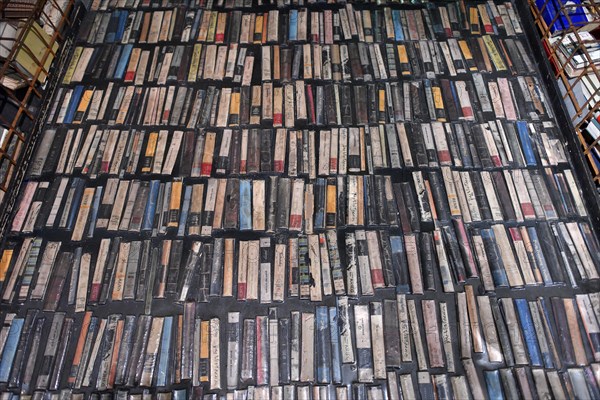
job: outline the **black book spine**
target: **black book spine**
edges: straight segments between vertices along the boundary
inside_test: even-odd
[[[249,124],[250,112],[250,108],[251,86],[243,86],[240,90],[240,125],[244,126]]]
[[[317,178],[314,185],[314,208],[315,212],[314,219],[314,229],[325,229],[325,224],[326,196],[326,180],[323,178]]]
[[[562,361],[564,366],[572,366],[575,362],[575,357],[572,343],[570,337],[570,332],[563,300],[562,298],[552,297],[551,299],[552,307],[558,333],[558,342],[562,351],[560,351]]]
[[[430,232],[423,232],[419,235],[420,243],[420,251],[421,255],[420,259],[423,276],[424,289],[428,290],[435,291],[435,287],[434,270],[436,267],[435,253],[432,236]]]
[[[365,224],[368,226],[378,225],[379,221],[378,222],[377,214],[375,210],[376,205],[375,200],[375,189],[373,180],[373,176],[369,175],[365,175],[363,179],[363,184],[365,219]]]
[[[275,231],[276,225],[276,213],[278,200],[277,196],[278,190],[279,177],[275,176],[269,176],[268,181],[268,195],[267,212],[266,225],[267,231],[271,232]]]
[[[111,241],[110,252],[104,272],[101,291],[99,299],[99,304],[105,304],[108,297],[109,291],[111,290],[114,277],[114,272],[121,241],[121,237],[117,237]]]
[[[494,171],[491,173],[494,183],[496,192],[498,196],[501,208],[502,208],[504,219],[510,221],[516,221],[516,216],[515,211],[512,205],[512,202],[502,172],[498,171]]]
[[[334,86],[330,84],[325,86],[324,90],[325,98],[324,97],[325,105],[325,110],[326,120],[328,125],[337,125],[336,105],[336,101],[334,89]]]
[[[367,86],[368,102],[367,100],[368,114],[368,122],[375,124],[379,122],[378,107],[378,97],[377,86],[374,84],[368,84]],[[357,101],[362,101],[362,99],[358,97]]]
[[[466,280],[466,272],[463,260],[461,254],[460,247],[456,235],[455,231],[451,225],[442,225],[443,238],[446,246],[455,277],[456,281],[461,283]]]
[[[262,129],[260,136],[260,171],[268,173],[273,171],[272,154],[273,154],[272,147],[272,129]]]
[[[416,162],[417,166],[422,167],[429,167],[424,141],[420,127],[411,125],[407,125],[405,126],[410,148],[412,154]]]
[[[224,243],[224,238],[220,237],[218,238],[214,238],[213,243],[213,256],[211,270],[210,284],[210,288],[209,292],[210,296],[221,296],[223,284],[223,279],[222,275],[223,265]]]
[[[235,178],[229,178],[227,184],[225,200],[225,210],[224,223],[223,225],[225,229],[238,229],[239,225],[239,208],[240,204],[239,199],[239,179]]]
[[[391,248],[389,231],[385,230],[378,231],[379,236],[379,240],[381,247],[382,263],[384,279],[387,287],[396,287],[396,279],[394,273],[394,267],[392,259],[392,248]]]
[[[203,245],[201,267],[200,266],[198,288],[197,292],[196,301],[201,302],[208,302],[208,298],[210,287],[211,274],[211,270],[213,259],[213,243],[204,243]]]
[[[450,212],[448,203],[447,199],[447,195],[444,188],[443,178],[439,171],[430,171],[428,175],[433,198],[437,215],[438,220],[445,222],[448,222],[450,219]]]
[[[169,266],[166,285],[166,291],[169,293],[176,293],[178,285],[179,272],[181,264],[183,249],[183,240],[173,240],[171,246],[171,251],[169,259]]]
[[[387,206],[388,206],[385,195],[385,185],[384,176],[380,175],[374,175],[374,182],[375,194],[374,198],[375,202],[375,210],[374,210],[377,220],[380,225],[387,225],[388,221],[388,213]]]
[[[280,318],[278,321],[278,332],[279,354],[279,384],[288,384],[291,378],[290,373],[290,351],[289,347],[290,343],[290,323],[289,319],[285,318]]]
[[[482,168],[493,168],[494,165],[491,159],[485,139],[480,125],[473,126],[471,134],[467,136],[472,139],[473,143],[477,150],[477,154]]]
[[[401,185],[404,202],[408,215],[412,232],[420,232],[420,221],[419,212],[416,200],[414,191],[410,183],[406,182],[402,182]]]
[[[337,202],[336,200],[337,207],[337,222],[336,226],[341,227],[346,226],[346,216],[347,204],[345,185],[345,177],[337,176]]]
[[[476,199],[480,212],[481,216],[483,220],[492,220],[492,216],[490,208],[488,203],[480,173],[476,172],[471,172],[470,176]]]

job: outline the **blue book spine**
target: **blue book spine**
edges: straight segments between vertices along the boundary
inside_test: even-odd
[[[555,325],[553,321],[554,321],[549,312],[549,308],[546,304],[546,299],[540,296],[537,301],[540,309],[541,309],[541,316],[544,320],[550,332],[550,337],[546,337],[548,341],[554,341],[558,336]],[[552,369],[556,365],[552,362]]]
[[[192,192],[192,187],[193,186],[189,185],[185,187],[184,200],[182,207],[182,211],[181,211],[177,234],[178,237],[183,237],[185,234],[186,226],[186,222],[188,218]]]
[[[72,184],[74,191],[71,207],[69,211],[69,214],[66,227],[69,231],[73,229],[79,211],[81,200],[85,186],[85,181],[80,178],[75,178]]]
[[[588,386],[589,390],[591,393],[591,398],[594,399],[600,399],[600,387],[599,387],[595,377],[595,373],[594,372],[590,366],[586,366],[583,370]]]
[[[64,119],[62,123],[68,124],[72,123],[77,109],[83,93],[84,89],[83,85],[79,85],[74,88]]]
[[[88,229],[88,237],[92,237],[95,229],[98,211],[99,209],[103,191],[103,186],[98,186],[95,192],[90,215],[90,221]]]
[[[560,180],[558,179],[557,175],[553,175],[554,177],[555,185],[558,189],[558,193],[560,197],[563,208],[567,213],[569,212],[567,206],[568,202],[567,197],[568,199],[569,194],[564,191],[564,187],[560,184]]]
[[[518,131],[522,149],[528,166],[536,166],[537,164],[531,141],[526,122],[522,121],[517,121],[517,127]]]
[[[553,285],[554,283],[548,268],[548,265],[545,259],[535,227],[528,227],[527,229],[530,239],[532,246],[535,259],[543,279],[545,285]]]
[[[119,42],[122,40],[126,25],[129,13],[125,10],[123,10],[119,13],[118,18],[118,26],[117,31],[115,37],[115,42]]]
[[[437,19],[433,18],[431,20],[432,29],[434,34],[445,34],[444,28],[443,27],[441,23],[441,19]],[[437,7],[430,3],[428,4],[427,5],[427,12],[431,14],[432,13],[437,13]]]
[[[315,185],[315,193],[321,193],[322,195],[321,201],[317,203],[315,207],[314,226],[316,228],[325,228],[325,200],[326,180],[323,178],[317,178]]]
[[[462,115],[462,107],[461,107],[459,98],[457,93],[456,88],[454,81],[450,81],[450,87],[452,96],[454,100],[455,105],[458,112]],[[467,166],[466,164],[463,165]],[[468,166],[473,166],[471,165],[470,165]]]
[[[115,79],[122,79],[124,76],[129,60],[133,48],[133,44],[128,44],[124,46],[120,56],[114,76]]]
[[[298,14],[298,10],[292,10],[290,11],[289,20],[289,27],[288,40],[291,41],[296,41],[297,39],[297,32]]]
[[[114,11],[111,15],[108,22],[107,29],[104,39],[104,43],[113,43],[115,42],[115,38],[116,30],[115,30],[118,18],[118,15],[119,11]]]
[[[496,244],[495,237],[492,229],[482,229],[480,232],[488,258],[492,276],[495,286],[508,286],[508,280],[500,254]]]
[[[330,335],[328,311],[328,307],[324,306],[318,306],[316,309],[316,336],[317,350],[316,354],[317,358],[317,382],[322,383],[331,383],[331,371],[330,367],[331,355],[331,347],[328,342],[327,337]]]
[[[404,39],[404,34],[400,16],[400,10],[392,10],[392,16],[394,28],[395,41],[403,41]]]
[[[157,379],[156,385],[160,387],[167,385],[167,373],[169,369],[169,358],[172,326],[173,316],[166,316],[164,322],[159,357]]]
[[[408,270],[402,267],[406,265],[406,258],[404,246],[404,242],[402,236],[395,235],[390,237],[390,244],[392,252],[392,261],[395,268],[394,272],[397,284],[396,289],[396,293],[410,293],[410,286],[408,278]]]
[[[240,226],[240,230],[248,230],[252,229],[251,199],[251,181],[247,180],[240,180],[240,203],[239,208]]]
[[[492,371],[484,371],[484,375],[487,387],[488,396],[490,400],[503,400],[504,396],[502,390],[502,385],[501,385],[499,372],[497,369]]]
[[[153,227],[154,218],[156,209],[157,199],[159,191],[160,186],[160,182],[157,180],[152,180],[150,183],[150,188],[148,201],[147,201],[141,228],[142,231],[151,231]]]
[[[336,307],[329,307],[329,324],[331,340],[332,358],[332,368],[333,382],[337,384],[342,383],[341,360],[341,350],[339,340],[338,323],[338,316]]]
[[[547,311],[545,308],[545,302],[543,302],[543,298],[539,297],[537,302],[530,303],[530,312],[537,316],[538,324],[543,325],[545,321],[550,330],[551,323],[549,319],[547,319]],[[543,360],[545,367],[551,369],[555,368],[555,365],[551,347],[546,343],[546,351],[542,351]],[[551,341],[553,337],[552,332],[550,337],[546,335],[545,330],[543,333],[546,338],[547,342]]]
[[[194,41],[197,36],[202,14],[202,10],[200,8],[196,13],[194,22],[191,31],[191,32],[190,36]]]
[[[20,318],[14,318],[10,327],[2,355],[2,358],[0,362],[0,382],[8,382],[9,377],[12,366],[19,342],[20,337],[24,322],[24,319]]]
[[[494,32],[494,35],[498,35],[498,27],[494,18],[493,17],[491,18],[492,22],[492,28]],[[485,6],[487,10],[489,16],[492,16],[493,14],[491,8],[489,4],[486,4]]]
[[[184,389],[177,389],[173,390],[173,400],[184,400],[188,399],[187,393],[187,389],[183,388]]]
[[[529,308],[528,301],[525,299],[514,299],[519,317],[522,331],[529,353],[531,366],[542,366],[541,355],[539,349],[535,330]]]
[[[456,134],[458,142],[464,142],[465,151],[460,151],[464,169],[465,168],[472,168],[473,166],[472,156],[468,148],[468,146],[466,138],[464,131],[461,126],[462,139],[461,137],[460,139],[458,133]],[[452,95],[455,99],[455,91],[454,87],[450,81],[451,85],[450,84]]]

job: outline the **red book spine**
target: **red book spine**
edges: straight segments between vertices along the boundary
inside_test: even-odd
[[[289,226],[290,229],[301,229],[302,225],[302,216],[300,215],[290,215]]]
[[[383,275],[383,271],[380,269],[371,269],[371,277],[373,286],[377,288],[380,287],[385,287],[385,283]]]
[[[509,229],[513,242],[516,241],[522,241],[522,238],[520,233],[518,229],[513,227],[514,228],[509,228]]]
[[[247,300],[246,299],[247,291],[247,283],[245,282],[238,282],[238,294],[237,296],[238,300],[243,301]]]
[[[314,101],[312,87],[309,83],[306,86],[306,96],[308,103],[308,108],[310,120],[309,122],[314,123],[316,122],[316,117]]]
[[[499,156],[497,155],[493,155],[495,156],[491,156],[491,159],[495,167],[502,167],[502,162]]]
[[[211,175],[212,167],[212,163],[202,163],[201,166],[201,175],[209,177]]]
[[[337,170],[338,163],[338,159],[335,157],[330,157],[329,166],[330,164],[330,170]]]
[[[284,170],[284,164],[283,160],[274,160],[274,168],[275,172],[282,173]]]
[[[521,207],[524,217],[529,218],[535,218],[535,214],[533,206],[531,202],[524,202],[526,203],[521,203]]]
[[[438,151],[438,157],[440,162],[443,163],[447,162],[451,162],[451,156],[449,150],[441,150],[443,151]]]
[[[264,376],[263,371],[264,366],[262,364],[262,360],[263,356],[262,351],[262,327],[257,317],[256,328],[256,339],[257,343],[256,344],[257,353],[256,360],[256,374],[257,372],[256,380],[259,384],[266,381],[266,377]]]
[[[473,112],[471,107],[461,107],[462,113],[465,118],[472,118],[473,116]]]
[[[101,288],[101,284],[97,283],[92,283],[91,288],[89,299],[89,302],[97,302],[99,299],[100,292]]]

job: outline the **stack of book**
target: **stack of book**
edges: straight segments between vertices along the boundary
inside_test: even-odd
[[[73,55],[50,107],[0,258],[1,331],[0,389],[34,395],[99,396],[218,399],[335,399],[594,397],[598,395],[600,296],[586,290],[599,283],[600,247],[569,157],[511,2],[454,2],[404,6],[395,2],[324,3],[282,0],[268,3],[239,0],[157,2],[129,0],[97,0],[84,21]]]
[[[50,67],[59,46],[57,42],[52,41],[51,37],[36,21],[21,21],[17,22],[9,21],[0,21],[0,61],[9,64],[9,70],[0,78],[0,84],[9,89],[14,90],[21,88],[27,85],[29,81],[35,78],[40,84],[45,84]],[[49,55],[48,53],[48,44],[53,42]]]
[[[590,32],[583,31],[581,32],[571,32],[559,37],[554,37],[549,39],[549,43],[555,51],[558,59],[558,63],[565,71],[570,78],[574,78],[578,76],[586,74],[596,68],[600,68],[600,44],[597,38],[593,36]]]

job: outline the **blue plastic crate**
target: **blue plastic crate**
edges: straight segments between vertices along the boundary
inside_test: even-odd
[[[567,13],[571,20],[572,25],[576,27],[581,27],[589,22],[583,6],[576,6],[581,4],[581,0],[536,0],[536,5],[541,12],[543,19],[549,27],[551,33],[562,31],[568,29],[570,25],[566,15]],[[568,5],[568,6],[561,10],[562,5]],[[557,13],[561,15],[556,18]],[[554,19],[554,24],[550,25]]]

